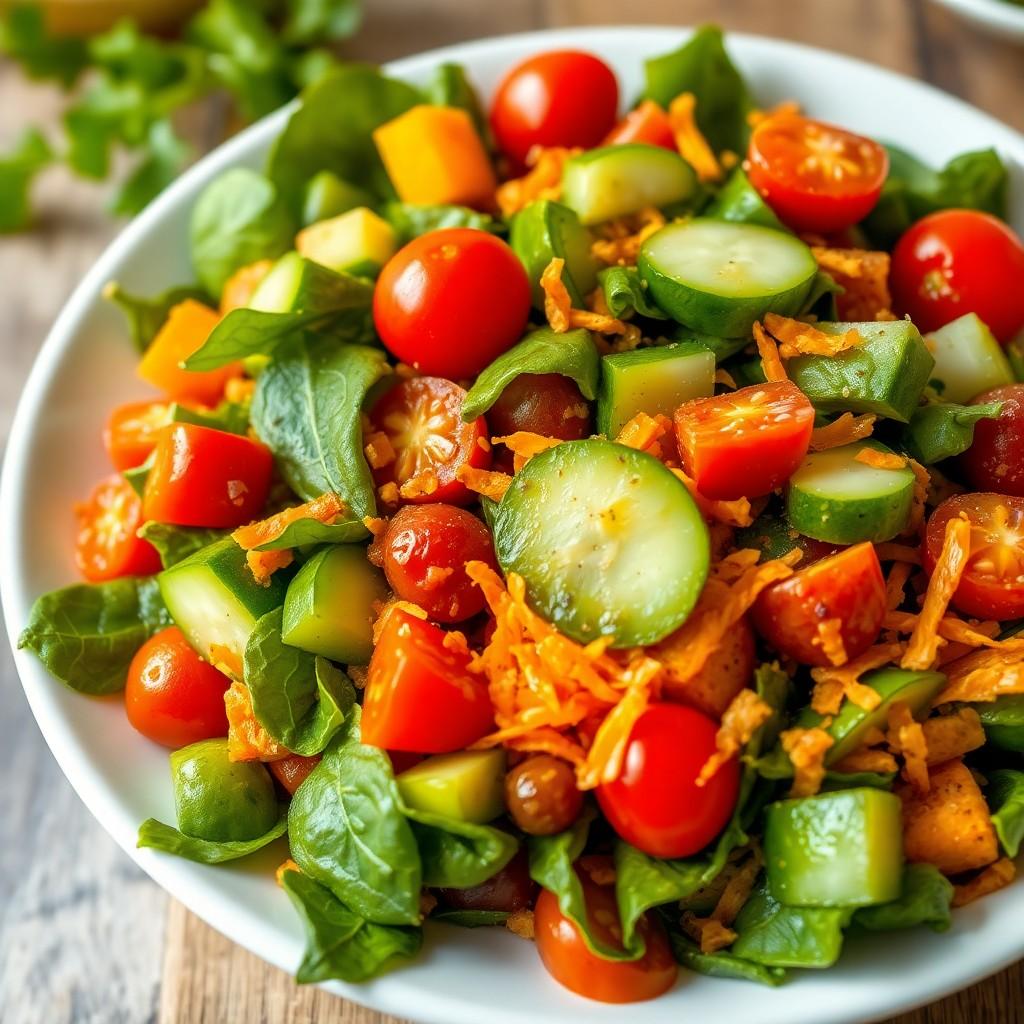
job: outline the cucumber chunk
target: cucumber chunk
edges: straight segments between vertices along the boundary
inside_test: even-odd
[[[1007,356],[985,323],[974,313],[968,313],[929,335],[928,339],[935,364],[932,374],[932,384],[945,402],[965,403],[987,390],[1014,382],[1014,375]]]
[[[677,407],[690,399],[711,396],[714,392],[715,357],[712,351],[697,343],[677,343],[662,347],[641,349],[604,356],[601,362],[601,380],[598,398],[597,419],[598,431],[613,439],[625,423],[638,413],[673,415]]]
[[[755,224],[782,231],[786,230],[774,212],[766,203],[751,183],[745,171],[740,167],[735,170],[715,198],[702,212],[703,216],[726,221]]]
[[[841,334],[854,327],[864,340],[862,344],[833,356],[801,356],[787,361],[787,374],[821,412],[873,413],[905,423],[909,421],[932,374],[935,361],[916,327],[907,320],[887,322],[837,323],[822,322],[815,326],[827,334]]]
[[[679,322],[707,334],[730,338],[749,335],[754,322],[770,311],[789,316],[798,313],[811,288],[818,268],[810,249],[792,234],[757,225],[736,223],[705,218],[695,218],[688,221],[670,224],[654,233],[641,247],[637,265],[657,305]]]
[[[590,250],[591,240],[590,232],[582,226],[575,212],[563,204],[549,200],[538,200],[528,205],[513,217],[510,234],[510,245],[525,268],[531,284],[533,304],[538,309],[544,308],[545,295],[540,286],[540,277],[553,258],[561,258],[565,261],[562,278],[575,308],[583,308],[584,298],[596,285],[598,265]]]
[[[398,239],[393,227],[371,210],[364,207],[357,207],[339,216],[318,222],[302,230],[296,238],[296,248],[300,255],[334,271],[368,271],[375,274],[398,250]]]
[[[331,311],[351,304],[353,278],[342,275],[313,260],[305,258],[295,250],[281,257],[263,279],[250,300],[250,308],[260,311],[273,313]],[[370,287],[369,283],[363,282],[364,287]]]
[[[504,810],[503,790],[506,761],[504,748],[481,751],[463,751],[432,756],[398,775],[395,780],[403,800],[410,808],[470,823],[483,824],[501,815]]]
[[[833,908],[866,906],[898,899],[902,888],[903,846],[900,799],[894,794],[876,788],[868,787],[828,792],[805,798],[784,800],[772,804],[766,809],[764,840],[765,869],[771,895],[785,905]]]
[[[170,614],[193,648],[204,658],[229,675],[241,664],[247,642],[259,618],[282,604],[286,587],[279,574],[274,574],[267,586],[258,585],[248,567],[245,553],[232,538],[227,537],[193,554],[159,574],[158,579],[162,596]],[[224,649],[232,657],[224,658],[211,655],[212,648]]]
[[[331,171],[324,170],[317,173],[309,182],[306,188],[303,207],[303,224],[307,226],[326,219],[338,216],[360,206],[368,207],[374,203],[374,197],[368,192],[343,180]]]
[[[790,479],[786,497],[786,513],[794,529],[817,540],[847,545],[864,541],[881,542],[890,540],[906,528],[912,509],[915,479],[913,471],[907,466],[897,469],[880,469],[857,460],[858,454],[867,447],[880,452],[890,452],[885,446],[871,440],[866,440],[809,455]]]
[[[361,544],[327,546],[305,563],[290,583],[284,600],[282,638],[286,644],[345,664],[363,665],[368,663],[373,650],[372,627],[375,616],[374,603],[385,600],[388,589],[382,572],[368,561],[365,548]]]
[[[663,147],[641,143],[633,143],[595,148],[572,158],[566,162],[563,174],[563,202],[577,213],[582,224],[589,225],[634,213],[646,207],[662,207],[685,201],[692,197],[697,187],[696,175],[688,163],[676,153]]]
[[[523,575],[532,606],[566,635],[585,643],[603,636],[612,637],[615,648],[656,643],[684,623],[701,593],[709,567],[708,529],[686,487],[660,462],[647,454],[597,438],[564,443],[533,457],[514,479],[501,502],[495,520],[495,548],[502,570]]]

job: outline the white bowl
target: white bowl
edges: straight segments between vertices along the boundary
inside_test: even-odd
[[[1024,7],[1000,0],[934,0],[956,13],[960,17],[982,32],[1004,40],[1024,42]],[[1014,83],[1007,83],[1007,87],[1012,87]]]
[[[241,164],[257,167],[288,116],[288,109],[272,115],[217,150],[176,182],[120,235],[75,291],[39,353],[16,414],[0,488],[0,556],[3,609],[13,645],[37,594],[72,580],[70,506],[107,468],[99,434],[109,408],[144,391],[134,375],[135,358],[118,313],[101,300],[102,285],[115,277],[131,289],[147,293],[190,278],[186,239],[189,208],[204,185],[226,168]],[[118,698],[90,699],[72,693],[51,678],[30,653],[16,652],[16,661],[33,713],[63,772],[101,824],[151,877],[212,926],[271,963],[292,972],[300,959],[302,940],[299,923],[269,871],[285,855],[280,845],[235,867],[210,867],[135,847],[136,827],[148,815],[174,820],[166,754],[131,731]],[[940,936],[921,930],[850,942],[840,965],[824,973],[803,972],[779,990],[685,973],[673,994],[626,1010],[634,1024],[681,1020],[742,1020],[749,1024],[839,1024],[884,1016],[942,996],[1024,956],[1024,878],[1008,890],[957,912],[952,930]],[[902,146],[937,164],[963,150],[995,145],[1014,166],[1013,222],[1024,229],[1024,138],[985,115],[929,87],[838,55],[769,39],[733,36],[728,45],[764,105],[798,97],[812,113]],[[423,954],[411,965],[365,986],[329,985],[332,990],[378,1010],[437,1024],[569,1024],[574,1021],[621,1021],[624,1010],[580,1000],[555,984],[542,969],[531,945],[498,929],[469,931],[432,925]],[[511,63],[545,48],[575,46],[592,50],[616,66],[625,98],[637,94],[643,58],[677,47],[687,34],[682,28],[618,28],[552,30],[461,45],[397,62],[388,71],[415,82],[441,59],[463,62],[486,93]]]

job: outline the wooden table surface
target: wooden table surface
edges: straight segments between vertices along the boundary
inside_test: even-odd
[[[392,1019],[293,984],[290,978],[235,947],[170,900],[121,853],[79,802],[43,744],[20,691],[6,645],[0,655],[0,743],[8,768],[0,796],[0,1020],[8,1024],[222,1024],[304,1024],[311,1021],[351,1024],[397,1024]],[[503,0],[499,3],[469,3],[464,0],[364,0],[368,13],[362,34],[347,47],[352,56],[381,61],[457,40],[552,26],[625,23],[692,24],[713,19],[729,29],[788,38],[827,47],[908,73],[960,95],[1024,132],[1024,51],[977,36],[927,0]],[[0,283],[4,328],[0,334],[0,443],[5,443],[14,406],[33,357],[59,307],[118,227],[105,216],[101,191],[56,174],[42,183],[40,224],[32,234],[0,240]],[[899,1024],[1007,1024],[1024,1021],[1024,971],[1020,965],[935,1005],[900,1017]],[[55,124],[60,107],[58,95],[25,84],[12,68],[0,64],[0,150],[28,122]],[[200,151],[216,143],[224,130],[224,104],[212,102],[189,114],[189,134]]]

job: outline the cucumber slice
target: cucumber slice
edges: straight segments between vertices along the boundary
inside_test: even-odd
[[[511,224],[510,245],[524,266],[531,284],[533,304],[538,309],[544,309],[545,295],[540,286],[540,276],[554,257],[562,258],[565,262],[562,278],[574,307],[583,308],[584,297],[597,285],[597,262],[591,253],[591,236],[589,231],[581,225],[575,212],[567,206],[550,200],[537,200],[515,215]]]
[[[737,168],[715,198],[702,212],[703,216],[732,222],[755,224],[781,231],[786,230],[776,215],[752,185],[745,171],[741,168]]]
[[[673,415],[677,407],[690,399],[711,396],[714,392],[715,358],[711,351],[698,343],[677,343],[662,347],[641,349],[605,356],[601,362],[601,379],[597,411],[598,431],[613,439],[625,423],[638,413]]]
[[[932,374],[932,384],[943,400],[955,403],[965,403],[987,390],[1014,382],[1014,375],[1008,358],[990,330],[976,314],[970,312],[929,335],[928,340],[935,364]]]
[[[367,282],[354,282],[353,278],[336,272],[310,259],[306,259],[295,250],[281,257],[258,286],[249,303],[250,308],[260,311],[274,313],[331,311],[351,305],[353,301],[353,283],[368,289],[372,285]]]
[[[628,647],[656,643],[684,623],[701,593],[709,567],[708,529],[686,487],[660,462],[647,454],[597,438],[564,443],[533,457],[514,479],[501,502],[495,520],[495,548],[502,570],[524,576],[528,596],[535,609],[565,634],[584,643],[606,635],[614,638],[613,647]]]
[[[867,440],[808,455],[803,464],[790,479],[786,499],[786,512],[794,530],[818,540],[847,545],[864,541],[881,542],[890,540],[906,528],[912,509],[915,477],[908,465],[898,469],[879,469],[858,461],[857,456],[865,447],[884,453],[891,451],[876,441]]]
[[[334,271],[365,270],[371,268],[374,275],[398,250],[398,239],[393,227],[370,209],[358,207],[336,217],[318,222],[302,230],[296,238],[296,248],[300,255]]]
[[[697,178],[690,165],[676,153],[663,147],[640,143],[595,148],[568,160],[563,171],[563,202],[577,213],[582,224],[589,225],[634,213],[646,207],[662,207],[689,200],[697,189]]]
[[[398,775],[395,780],[403,800],[410,808],[470,823],[483,824],[501,815],[505,810],[503,789],[506,761],[504,748],[481,751],[468,750],[432,756]]]
[[[324,170],[317,173],[309,182],[306,188],[303,207],[303,224],[307,226],[345,213],[357,207],[370,207],[374,202],[374,197],[365,190],[349,183],[330,171]]]
[[[787,361],[787,374],[821,412],[873,413],[905,423],[909,421],[932,374],[935,362],[919,332],[908,320],[886,322],[836,323],[823,322],[815,325],[825,333],[840,334],[855,327],[864,339],[862,344],[833,356],[801,356]]]
[[[191,645],[201,656],[229,675],[234,675],[230,662],[236,666],[241,664],[247,642],[259,618],[282,604],[286,587],[279,574],[274,574],[267,586],[258,585],[247,565],[246,554],[233,539],[227,537],[194,554],[159,574],[158,579],[162,596],[170,614]],[[222,648],[235,657],[224,659],[210,656],[213,647]]]
[[[706,218],[696,218],[662,227],[642,244],[637,264],[657,305],[679,322],[706,334],[729,337],[749,336],[753,323],[769,311],[789,316],[799,312],[817,274],[817,265],[808,246],[791,234],[752,224],[740,224]]]

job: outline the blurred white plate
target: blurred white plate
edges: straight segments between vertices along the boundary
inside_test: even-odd
[[[959,16],[983,32],[1005,40],[1014,40],[1024,43],[1024,6],[1002,0],[933,0],[953,11]],[[1024,90],[1024,56],[1022,56],[1021,77],[1015,82],[1007,82],[1007,89]]]

